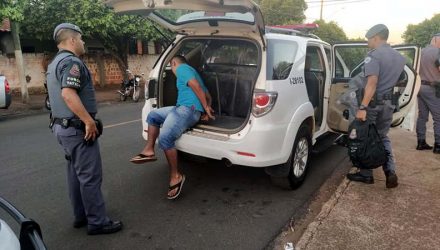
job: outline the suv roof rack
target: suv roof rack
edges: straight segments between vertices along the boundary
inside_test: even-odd
[[[321,40],[319,37],[313,34],[309,33],[311,31],[319,27],[318,24],[301,24],[299,25],[282,25],[270,26],[266,26],[266,32],[269,33],[273,33],[289,35],[298,36],[308,37]]]

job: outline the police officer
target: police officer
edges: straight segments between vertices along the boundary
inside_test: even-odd
[[[63,148],[67,162],[67,171],[69,194],[74,213],[74,221],[73,226],[77,228],[88,226],[88,235],[113,233],[122,230],[122,223],[118,221],[112,221],[106,215],[104,200],[101,192],[102,174],[100,151],[97,139],[100,134],[98,128],[101,124],[95,120],[97,108],[94,89],[90,73],[87,67],[78,57],[85,53],[84,44],[82,37],[82,32],[78,26],[68,23],[62,23],[55,28],[53,37],[58,47],[59,51],[48,67],[47,81],[49,94],[52,106],[51,128],[59,143]]]
[[[421,51],[421,65],[420,69],[421,85],[418,95],[418,106],[419,112],[416,127],[417,137],[418,141],[416,149],[419,150],[429,150],[433,149],[433,153],[440,154],[440,33],[436,33],[433,37],[430,44]],[[434,148],[426,143],[426,124],[430,111],[433,119],[434,127],[435,141]]]
[[[364,90],[364,95],[356,117],[358,119],[375,123],[388,155],[388,162],[382,167],[386,177],[386,188],[394,188],[398,186],[398,179],[395,170],[395,166],[390,139],[387,135],[390,127],[395,106],[393,102],[393,89],[398,80],[406,62],[405,58],[387,44],[389,32],[388,28],[382,24],[377,24],[369,29],[365,36],[368,40],[368,47],[372,49],[368,54],[364,61],[364,72],[367,77],[367,83]],[[349,180],[370,184],[374,184],[373,173],[371,169],[361,169],[359,172],[346,174]]]

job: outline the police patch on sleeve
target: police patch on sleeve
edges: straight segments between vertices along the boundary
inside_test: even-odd
[[[70,70],[69,73],[73,76],[80,76],[80,70],[78,65],[77,64],[73,64],[73,65]]]
[[[67,68],[65,76],[65,80],[64,87],[77,88],[75,89],[80,88],[81,82],[80,77],[81,79],[81,75],[80,66],[78,63],[74,62],[70,65],[70,69],[68,68]]]
[[[369,56],[365,58],[364,61],[365,64],[369,63],[371,60],[371,56],[370,58]]]

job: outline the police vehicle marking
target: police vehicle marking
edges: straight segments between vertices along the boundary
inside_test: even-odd
[[[304,78],[302,77],[293,77],[291,78],[290,79],[290,84],[292,85],[299,84],[303,84],[304,82]]]

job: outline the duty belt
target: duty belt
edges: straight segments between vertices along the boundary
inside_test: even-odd
[[[73,127],[77,129],[83,130],[85,129],[85,125],[81,120],[77,119],[58,118],[53,118],[51,122],[51,124],[56,124],[60,125],[64,128]]]
[[[388,91],[390,92],[381,95],[376,93],[372,99],[369,104],[369,107],[373,108],[377,106],[375,105],[384,105],[387,100],[391,100],[391,103],[397,107],[398,99],[400,95],[397,93],[394,94],[392,91]]]

